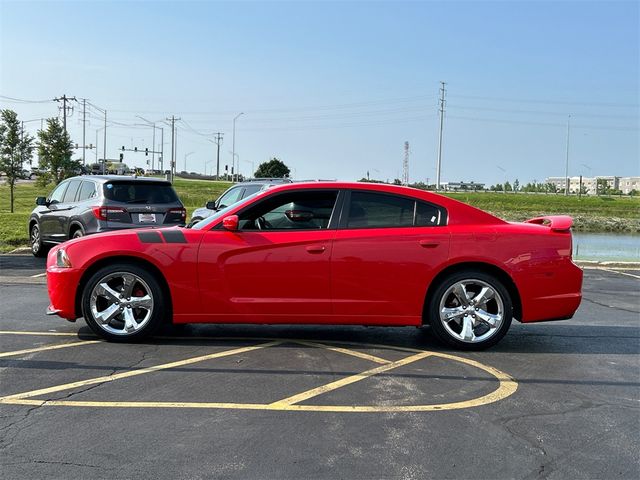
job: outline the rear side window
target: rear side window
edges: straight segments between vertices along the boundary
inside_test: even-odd
[[[262,190],[265,187],[261,185],[250,185],[245,187],[243,194],[243,198],[244,198],[257,192]]]
[[[68,185],[68,181],[64,183],[60,184],[52,193],[49,200],[51,204],[57,203],[61,202],[63,198]]]
[[[381,228],[419,226],[437,226],[446,224],[446,212],[444,208],[424,202],[401,196],[372,192],[352,191],[345,228]]]
[[[81,181],[79,180],[71,180],[64,196],[63,203],[69,203],[74,202],[77,193],[80,187]]]
[[[94,183],[89,181],[83,181],[80,190],[78,201],[83,201],[87,200],[96,196],[96,191]]]
[[[109,182],[104,185],[104,192],[105,198],[111,201],[123,203],[138,204],[153,204],[176,203],[179,201],[176,193],[171,185],[167,183],[153,182]]]
[[[347,228],[360,228],[399,227],[412,226],[413,224],[415,201],[408,198],[389,195],[365,192],[357,192],[355,191],[351,193],[351,200],[348,217]]]

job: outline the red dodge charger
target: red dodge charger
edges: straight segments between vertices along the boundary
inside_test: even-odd
[[[71,320],[82,316],[95,333],[109,340],[128,341],[149,336],[165,321],[176,323],[271,323],[415,326],[429,324],[438,339],[460,349],[479,349],[493,345],[505,335],[514,317],[523,323],[571,318],[581,302],[582,271],[572,261],[571,218],[563,216],[536,218],[523,223],[509,223],[463,203],[432,193],[399,186],[356,183],[316,182],[281,185],[252,195],[189,228],[137,229],[100,234],[72,240],[50,250],[47,265],[48,290],[51,302],[47,312]]]

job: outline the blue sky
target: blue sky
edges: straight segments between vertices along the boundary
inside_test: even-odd
[[[231,163],[232,119],[237,113],[236,146],[242,172],[275,155],[291,166],[298,178],[359,179],[369,170],[372,177],[391,180],[401,173],[404,141],[410,142],[410,181],[434,181],[437,154],[438,124],[437,99],[440,79],[447,82],[442,179],[448,181],[471,180],[490,183],[518,178],[521,183],[564,174],[567,115],[571,114],[570,175],[640,175],[639,65],[640,25],[639,2],[117,2],[1,2],[0,7],[0,96],[29,100],[46,100],[65,94],[87,99],[109,112],[107,157],[117,159],[120,146],[151,147],[151,128],[137,127],[137,114],[154,121],[175,114],[183,119],[178,124],[177,170],[182,170],[187,153],[187,170],[210,171],[215,154],[210,133],[225,132],[221,163]],[[14,108],[25,121],[58,114],[55,102],[25,103],[0,98],[0,108]],[[77,106],[68,124],[74,141],[82,142],[81,111]],[[95,143],[96,129],[102,126],[94,112],[87,127],[87,143]],[[127,164],[143,166],[145,156],[126,153]],[[39,122],[29,122],[26,126],[34,132]],[[169,128],[165,126],[165,142],[169,143]]]

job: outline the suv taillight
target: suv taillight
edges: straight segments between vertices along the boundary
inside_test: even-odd
[[[181,216],[182,220],[185,220],[186,218],[186,209],[184,208],[172,208],[168,210],[169,215],[170,214],[178,214]]]
[[[120,214],[127,213],[126,209],[119,207],[111,207],[97,206],[91,208],[95,217],[100,220],[106,221],[109,215]]]

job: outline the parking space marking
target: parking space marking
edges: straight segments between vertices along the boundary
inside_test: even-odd
[[[0,403],[7,403],[7,401],[18,399],[25,399],[37,396],[66,390],[99,383],[103,383],[168,369],[182,366],[222,357],[235,355],[276,345],[281,344],[281,341],[275,341],[252,346],[229,350],[191,358],[140,369],[127,371],[111,375],[94,378],[50,387],[11,395],[0,398]],[[41,401],[42,404],[47,401]]]
[[[26,331],[12,331],[0,330],[0,335],[21,335],[44,336],[72,336],[77,337],[79,333],[53,332],[48,332]]]
[[[309,341],[295,340],[294,343],[317,348],[321,348],[348,355],[371,361],[375,363],[384,364],[388,364],[392,361],[375,356],[361,352],[344,348]]]
[[[4,352],[0,352],[0,358],[6,357],[26,354],[39,352],[73,347],[77,346],[93,344],[97,343],[101,343],[101,341],[96,340],[92,341],[84,341],[68,343],[56,344],[20,350],[16,351]]]
[[[301,339],[282,339],[225,337],[212,337],[211,340],[271,340],[266,343],[224,351],[183,360],[91,379],[0,397],[0,404],[39,406],[58,406],[96,408],[178,408],[289,411],[348,413],[377,413],[441,411],[470,408],[493,403],[508,397],[517,391],[518,383],[513,377],[499,370],[474,360],[444,353],[427,351],[410,348],[377,344],[361,344],[342,341],[331,341],[327,343],[384,349],[388,348],[414,354],[394,362],[373,356],[367,359],[383,365],[289,397],[272,403],[196,402],[149,401],[98,401],[33,399],[37,396],[99,383],[104,383],[190,364],[276,346],[285,343],[295,343],[337,351],[362,358],[363,353],[347,349]],[[495,390],[480,397],[449,403],[418,405],[301,405],[297,403],[360,381],[377,374],[392,370],[431,356],[464,364],[482,370],[496,379],[499,384]]]
[[[300,393],[272,403],[269,406],[276,408],[282,406],[287,406],[295,404],[311,398],[363,380],[374,375],[400,367],[414,362],[432,355],[432,352],[425,351],[421,353],[413,355],[397,361],[393,362],[347,377],[338,380]]]
[[[30,278],[37,278],[46,276],[46,272],[42,272],[44,273],[34,274],[36,275],[31,275]]]

